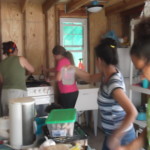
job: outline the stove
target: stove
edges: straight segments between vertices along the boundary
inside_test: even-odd
[[[36,116],[39,117],[47,116],[48,115],[46,111],[45,112],[46,107],[50,105],[50,104],[54,102],[54,92],[53,87],[49,84],[45,82],[43,82],[39,81],[41,82],[37,82],[35,83],[34,81],[33,85],[30,81],[30,84],[27,84],[27,93],[29,97],[33,97],[35,100],[35,106],[37,114]]]
[[[54,91],[52,86],[42,86],[38,87],[27,87],[27,92],[28,96],[34,97],[41,96],[45,96],[54,95]]]
[[[32,80],[34,81],[27,81],[26,84],[27,87],[35,87],[46,86],[50,86],[50,83],[49,82],[37,80]]]

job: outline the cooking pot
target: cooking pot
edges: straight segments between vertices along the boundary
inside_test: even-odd
[[[31,82],[35,81],[35,77],[34,79],[33,75],[29,75],[27,78],[27,82]]]

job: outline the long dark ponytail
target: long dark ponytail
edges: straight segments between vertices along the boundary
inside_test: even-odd
[[[118,56],[117,49],[117,45],[116,41],[110,38],[104,38],[106,39],[102,39],[99,45],[95,47],[95,50],[96,56],[100,58],[104,61],[105,61],[106,64],[111,65],[116,65],[114,66],[118,65]]]

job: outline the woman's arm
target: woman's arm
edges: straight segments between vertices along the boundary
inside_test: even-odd
[[[55,67],[51,68],[47,68],[42,66],[41,68],[43,72],[47,73],[51,72],[55,73],[56,71]]]
[[[137,111],[135,107],[131,101],[124,92],[121,88],[117,88],[119,89],[115,89],[112,94],[113,94],[113,98],[117,101],[124,110],[126,113],[126,115],[124,119],[119,127],[113,134],[111,139],[110,140],[111,144],[113,144],[115,147],[118,143],[117,142],[115,146],[115,142],[113,142],[113,139],[118,139],[118,141],[120,140],[123,135],[123,133],[134,121],[137,115]],[[111,145],[109,146],[112,147]]]
[[[74,66],[75,70],[77,77],[78,77],[83,80],[87,82],[93,83],[91,82],[96,82],[100,81],[102,76],[101,73],[99,73],[91,75],[91,74],[80,69],[76,67],[75,68]]]
[[[147,129],[145,128],[141,134],[133,141],[127,145],[125,146],[120,146],[115,149],[118,150],[138,150],[142,148],[146,145],[146,143],[147,139],[146,141],[147,135]]]
[[[119,88],[113,91],[113,96],[114,98],[120,105],[124,110],[126,113],[126,115],[120,127],[116,132],[117,134],[117,132],[120,133],[122,132],[129,127],[131,123],[133,123],[137,115],[137,111],[131,100],[130,100],[121,88]]]
[[[35,72],[34,71],[34,67],[29,63],[27,59],[22,56],[20,56],[19,59],[21,66],[31,73]]]

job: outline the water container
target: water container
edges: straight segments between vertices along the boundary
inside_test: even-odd
[[[62,75],[62,83],[65,85],[70,85],[74,84],[75,80],[75,69],[73,68],[69,68],[63,67],[61,71]]]
[[[147,79],[143,79],[142,82],[142,87],[145,88],[149,88],[149,81]]]

